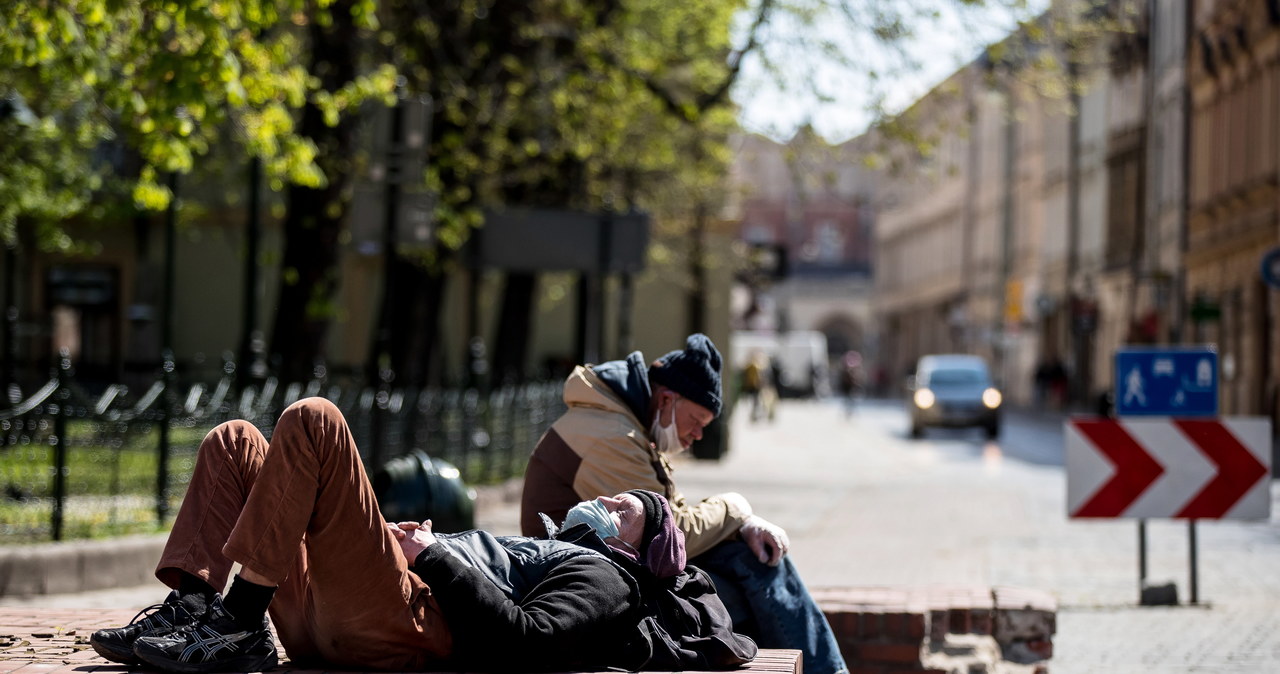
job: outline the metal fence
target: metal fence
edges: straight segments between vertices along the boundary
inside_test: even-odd
[[[178,383],[169,365],[160,378],[141,392],[117,384],[89,394],[76,381],[69,362],[64,359],[54,378],[0,415],[0,545],[159,531],[169,524],[186,491],[200,441],[211,428],[230,419],[245,419],[255,424],[269,439],[276,419],[286,406],[304,397],[319,396],[332,400],[346,416],[369,474],[389,460],[419,448],[458,467],[467,484],[494,483],[523,473],[528,454],[541,435],[564,410],[561,383],[536,383],[501,388],[485,393],[474,390],[401,390],[315,381],[281,387],[273,378],[237,391],[231,374],[211,382]]]

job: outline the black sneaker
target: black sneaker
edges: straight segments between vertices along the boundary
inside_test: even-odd
[[[128,625],[123,627],[98,630],[90,637],[90,644],[99,655],[111,661],[126,664],[140,664],[133,652],[133,646],[136,639],[145,634],[153,634],[166,633],[178,627],[195,623],[202,614],[186,603],[182,601],[177,591],[171,591],[164,602],[146,608],[139,612]]]
[[[205,616],[196,623],[169,632],[141,637],[134,642],[134,654],[142,661],[165,671],[186,674],[201,674],[211,672],[261,672],[274,668],[278,663],[277,651],[265,615],[260,629],[246,630],[240,628],[224,607],[220,595],[215,595]]]

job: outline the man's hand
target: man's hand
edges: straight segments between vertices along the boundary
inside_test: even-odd
[[[386,523],[387,527],[399,543],[403,554],[409,565],[412,566],[421,552],[435,543],[437,539],[431,531],[431,520],[427,520],[421,523],[409,521],[394,523]]]
[[[752,551],[761,562],[776,567],[789,549],[789,540],[785,531],[780,527],[765,520],[759,516],[753,515],[740,528],[739,533]]]

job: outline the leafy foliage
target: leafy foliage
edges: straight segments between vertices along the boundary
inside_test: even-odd
[[[12,243],[18,220],[32,220],[42,229],[37,241],[46,250],[69,250],[74,244],[58,225],[60,220],[86,213],[97,191],[119,181],[138,209],[164,209],[171,196],[159,177],[164,172],[188,173],[219,136],[231,131],[250,153],[263,159],[269,177],[305,185],[321,185],[327,179],[316,166],[316,146],[295,129],[295,111],[311,99],[332,118],[370,97],[389,94],[395,77],[390,67],[378,69],[340,91],[323,93],[298,56],[304,51],[301,27],[312,21],[326,21],[329,0],[60,0],[26,0],[10,4],[0,18],[0,94],[7,103],[0,109],[0,127],[7,140],[0,156],[0,238]],[[353,14],[371,29],[376,25],[374,0],[354,4]]]
[[[456,0],[436,3],[389,2],[385,43],[396,46],[395,60],[409,77],[411,88],[429,95],[434,107],[433,138],[426,178],[430,189],[437,194],[441,244],[455,248],[479,222],[479,208],[513,205],[597,209],[607,206],[653,208],[674,182],[689,182],[691,169],[704,172],[707,180],[722,174],[728,157],[722,146],[734,124],[732,106],[724,92],[733,77],[732,26],[744,2],[729,0],[688,6],[655,0],[616,2],[584,0],[526,2],[513,0]],[[701,147],[713,139],[721,144],[718,149]]]

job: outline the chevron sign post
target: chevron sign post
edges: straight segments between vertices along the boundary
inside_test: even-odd
[[[1131,417],[1119,420],[1081,417],[1071,419],[1066,425],[1066,448],[1068,513],[1071,518],[1162,518],[1264,520],[1270,517],[1269,477],[1271,432],[1269,419],[1252,417],[1199,418]]]

